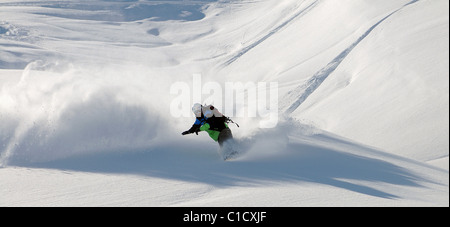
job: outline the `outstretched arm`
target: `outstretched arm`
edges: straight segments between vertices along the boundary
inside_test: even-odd
[[[198,133],[200,130],[201,125],[194,124],[190,129],[182,133],[182,135],[186,135],[190,134],[195,133],[198,135]]]

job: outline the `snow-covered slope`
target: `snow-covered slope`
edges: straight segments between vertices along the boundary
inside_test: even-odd
[[[449,79],[448,59],[448,16],[448,1],[434,2],[421,1],[402,7],[376,23],[366,38],[362,38],[352,50],[340,63],[338,68],[327,77],[323,82],[293,114],[297,116],[320,122],[322,128],[363,143],[381,148],[390,152],[423,161],[429,161],[445,157],[448,163],[449,141],[448,137],[449,111],[448,83]]]
[[[449,52],[448,1],[444,0],[335,0],[157,1],[32,1],[8,0],[0,3],[0,141],[0,206],[448,206],[449,94]],[[256,82],[278,82],[278,127],[270,129],[258,129],[260,118],[235,117],[241,127],[230,126],[243,153],[236,161],[221,161],[216,144],[205,135],[184,137],[179,134],[193,125],[193,117],[172,117],[171,104],[176,96],[170,93],[171,87],[179,82],[194,86],[193,75],[201,75],[202,83],[212,82],[216,84]],[[200,98],[207,99],[212,95],[207,93]]]

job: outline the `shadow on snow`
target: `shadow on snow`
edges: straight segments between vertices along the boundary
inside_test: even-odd
[[[377,197],[393,199],[399,196],[355,182],[376,182],[388,184],[419,187],[417,180],[424,180],[404,168],[383,160],[361,156],[330,148],[298,142],[290,142],[283,148],[281,153],[277,150],[275,155],[265,155],[258,159],[257,151],[252,151],[250,159],[246,154],[234,161],[228,162],[222,161],[217,153],[216,144],[201,145],[188,142],[188,144],[175,143],[154,148],[144,151],[122,152],[116,152],[88,155],[43,163],[25,164],[26,167],[50,168],[79,171],[106,173],[137,174],[146,176],[203,183],[218,186],[261,185],[291,182],[309,182],[327,185]],[[369,153],[378,151],[342,140],[325,136],[313,136],[323,140],[341,140],[337,142],[349,146],[351,150],[365,151]]]
[[[201,12],[202,8],[205,3],[193,2],[164,1],[154,2],[140,2],[131,4],[126,2],[117,2],[114,4],[96,1],[88,3],[90,4],[73,2],[63,3],[55,3],[42,5],[42,7],[53,9],[53,11],[44,13],[35,13],[39,14],[70,19],[88,20],[117,22],[129,22],[147,19],[154,21],[167,21],[171,20],[194,21],[203,19],[206,16]]]

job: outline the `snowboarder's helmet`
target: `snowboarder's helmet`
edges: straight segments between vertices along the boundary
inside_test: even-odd
[[[202,105],[198,103],[197,103],[193,105],[192,110],[194,114],[199,115],[201,114],[202,109]]]

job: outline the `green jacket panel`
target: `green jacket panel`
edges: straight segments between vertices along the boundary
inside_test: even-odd
[[[213,140],[217,142],[219,137],[220,133],[219,131],[211,130],[210,129],[210,125],[207,123],[203,124],[200,128],[200,131],[206,131]],[[225,123],[226,128],[228,128],[228,125]]]

